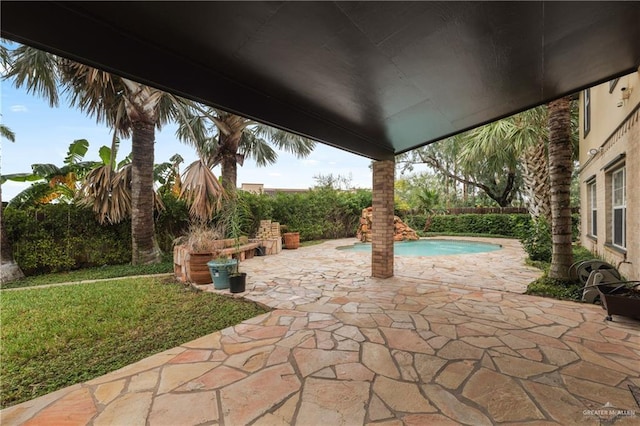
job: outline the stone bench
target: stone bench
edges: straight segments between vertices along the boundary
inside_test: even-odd
[[[235,247],[231,247],[220,250],[219,256],[225,256],[238,259],[241,261],[252,258],[255,253],[255,249],[262,245],[258,242],[251,242]]]

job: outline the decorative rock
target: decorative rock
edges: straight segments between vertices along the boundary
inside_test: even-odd
[[[373,207],[369,207],[362,210],[362,213],[358,230],[356,236],[361,242],[371,242],[373,233],[372,226]],[[419,240],[419,237],[416,232],[402,221],[398,216],[394,216],[394,241],[400,241]]]

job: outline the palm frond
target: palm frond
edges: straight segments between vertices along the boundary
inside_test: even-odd
[[[58,106],[59,102],[58,86],[60,79],[58,72],[59,58],[49,53],[27,46],[22,45],[9,53],[8,63],[9,67],[4,79],[14,79],[14,83],[17,88],[25,86],[28,93],[45,98],[50,107]]]
[[[3,124],[0,124],[0,137],[2,137],[10,141],[11,142],[15,142],[15,133],[9,128]]]
[[[85,206],[90,207],[96,216],[97,220],[102,224],[109,223],[118,223],[130,216],[131,208],[130,176],[131,172],[130,166],[124,168],[117,172],[112,169],[110,165],[103,165],[91,171],[86,177],[76,197],[78,204]]]
[[[262,167],[267,165],[276,163],[278,157],[277,153],[264,139],[260,138],[253,132],[244,132],[240,141],[239,150],[241,154],[245,155],[246,158],[251,158],[255,160],[257,166]]]
[[[287,132],[283,130],[274,128],[266,125],[259,125],[255,126],[255,135],[271,142],[277,148],[288,152],[295,155],[299,158],[306,158],[315,148],[316,142],[305,137]]]
[[[224,190],[217,178],[203,160],[196,160],[187,167],[182,177],[182,188],[180,194],[180,198],[186,201],[189,209],[190,216],[194,219],[203,222],[211,220],[216,212],[220,210],[222,202],[226,195]]]
[[[114,128],[123,137],[129,137],[131,133],[131,122],[126,112],[125,99],[126,89],[121,78],[106,72],[69,60],[64,59],[59,61],[62,82],[65,88],[65,92],[69,94],[69,101],[72,107],[77,107],[82,111],[96,118],[96,122],[105,122],[110,127]]]

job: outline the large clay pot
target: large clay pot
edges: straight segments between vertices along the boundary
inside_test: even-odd
[[[199,285],[212,283],[212,278],[208,267],[207,262],[211,261],[215,256],[211,253],[190,253],[187,262],[187,277],[189,281]]]
[[[300,244],[299,233],[297,232],[292,232],[290,233],[285,233],[283,234],[284,240],[284,248],[287,249],[296,249],[298,248]]]

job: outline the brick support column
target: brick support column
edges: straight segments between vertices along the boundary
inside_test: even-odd
[[[372,276],[378,278],[388,278],[393,276],[394,270],[394,185],[395,163],[393,160],[384,160],[382,161],[376,161],[373,165],[373,201],[372,234]]]

